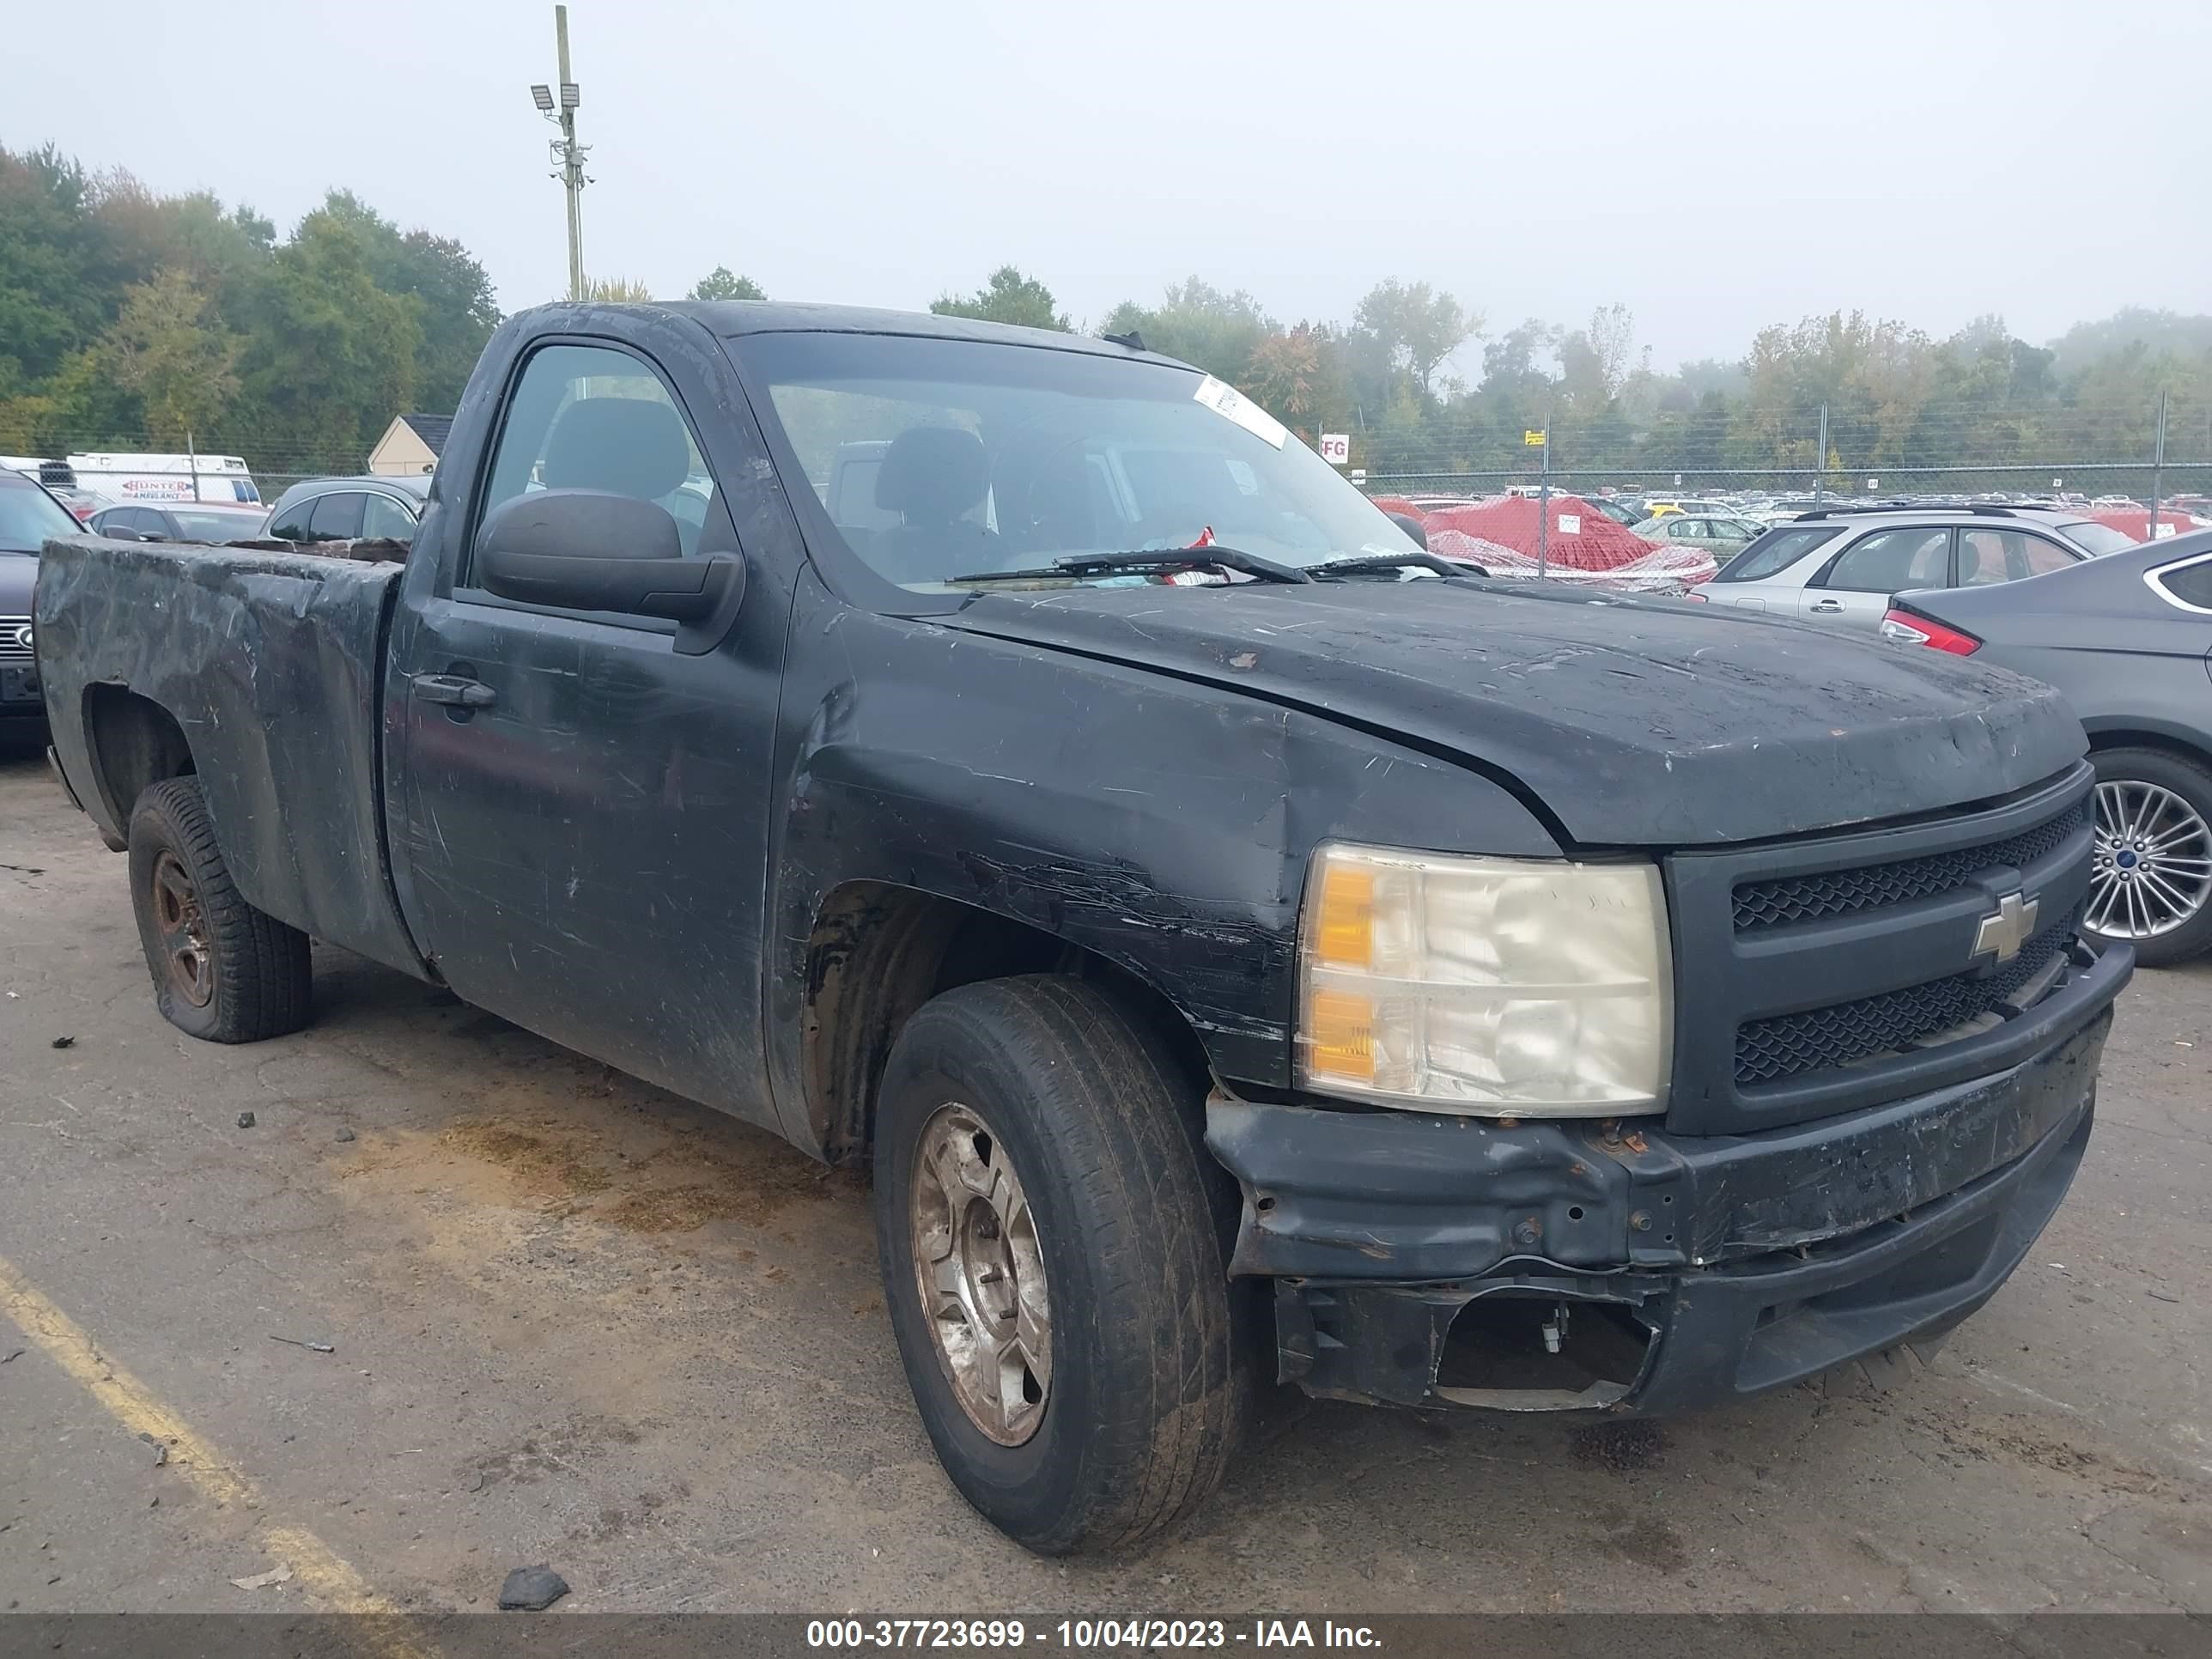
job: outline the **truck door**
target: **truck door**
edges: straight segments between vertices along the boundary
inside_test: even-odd
[[[690,379],[681,382],[637,347],[608,339],[561,338],[537,343],[511,380],[487,456],[459,458],[483,480],[428,528],[438,573],[427,592],[404,594],[396,622],[386,714],[391,858],[404,919],[443,978],[462,999],[624,1070],[762,1122],[772,1121],[761,1042],[761,953],[772,732],[790,599],[789,575],[753,556],[737,622],[719,646],[702,655],[678,652],[675,624],[651,617],[569,611],[508,600],[473,585],[471,553],[484,514],[535,489],[599,489],[659,502],[677,519],[685,557],[744,554],[726,488],[763,489],[726,413],[706,449],[691,409],[744,407],[732,370],[714,349],[666,353]]]

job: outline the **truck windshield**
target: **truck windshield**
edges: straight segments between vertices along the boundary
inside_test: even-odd
[[[830,519],[854,554],[890,580],[915,590],[943,589],[954,576],[1036,569],[1070,557],[1220,544],[1280,563],[1304,566],[1352,556],[1419,552],[1405,533],[1302,442],[1226,386],[1194,371],[1138,360],[993,343],[898,336],[791,333],[739,337],[731,345],[769,392],[775,415]],[[1091,580],[1147,582],[1159,578],[1104,574]]]

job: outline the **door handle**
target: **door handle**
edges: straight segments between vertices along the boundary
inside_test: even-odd
[[[1812,613],[1821,615],[1841,614],[1846,607],[1841,603],[1829,599],[1812,603],[1809,609]]]
[[[410,683],[413,696],[418,700],[468,709],[488,708],[496,703],[496,695],[491,687],[480,682],[453,675],[419,674],[412,677]]]

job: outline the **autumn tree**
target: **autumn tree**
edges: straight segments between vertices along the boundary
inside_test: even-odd
[[[105,351],[118,381],[137,396],[148,433],[158,447],[177,447],[190,434],[211,432],[240,387],[235,370],[244,342],[210,316],[210,300],[183,270],[162,270],[149,282],[129,287],[118,319],[106,337]]]

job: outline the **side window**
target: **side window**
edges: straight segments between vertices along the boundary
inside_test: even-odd
[[[613,348],[562,344],[544,347],[530,357],[509,398],[481,509],[488,511],[528,491],[544,489],[591,489],[657,502],[676,518],[686,556],[695,553],[714,493],[714,485],[691,429],[659,374],[643,360]]]
[[[309,497],[290,504],[275,516],[266,533],[269,538],[303,544],[310,539],[308,530],[308,515],[318,498]]]
[[[1841,533],[1841,526],[1818,526],[1771,529],[1729,565],[1717,580],[1724,581],[1745,581],[1763,580],[1777,574]]]
[[[359,492],[340,491],[317,497],[309,515],[306,542],[318,543],[353,539],[361,536],[364,496]]]
[[[1869,534],[1845,550],[1828,570],[1820,586],[1857,592],[1891,593],[1909,588],[1945,586],[1950,533],[1947,528],[1924,527],[1887,529]]]
[[[2175,602],[2203,611],[2212,611],[2212,559],[2200,558],[2193,562],[2165,568],[2154,574],[2154,585]]]
[[[388,496],[372,492],[365,494],[361,535],[368,538],[387,538],[410,543],[416,527],[415,521],[403,507]]]
[[[2063,568],[2075,561],[2056,544],[2018,530],[1978,526],[1960,530],[1956,586],[1966,586],[1992,585]]]

